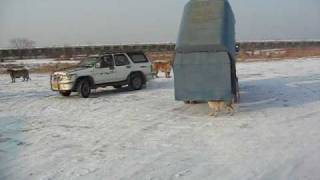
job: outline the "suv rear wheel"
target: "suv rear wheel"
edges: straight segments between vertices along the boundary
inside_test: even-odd
[[[81,97],[86,98],[88,98],[91,92],[90,82],[86,79],[82,80],[81,80],[78,86],[77,90]]]
[[[140,90],[142,88],[143,84],[143,77],[139,74],[133,74],[130,79],[129,82],[129,88],[132,90]]]

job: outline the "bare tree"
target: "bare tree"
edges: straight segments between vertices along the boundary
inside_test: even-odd
[[[12,48],[21,49],[27,49],[34,48],[35,44],[35,41],[27,39],[28,38],[15,38],[10,40],[10,45],[11,43]]]
[[[28,38],[15,38],[10,40],[11,47],[17,49],[18,51],[18,52],[20,59],[23,59],[24,55],[25,57],[26,51],[24,50],[34,48],[35,46],[35,41],[27,39]]]

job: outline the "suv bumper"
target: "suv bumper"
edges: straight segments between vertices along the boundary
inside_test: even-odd
[[[51,90],[56,91],[72,91],[73,87],[73,83],[69,82],[71,83],[63,83],[55,82],[51,82]]]

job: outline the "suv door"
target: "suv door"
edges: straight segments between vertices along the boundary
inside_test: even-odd
[[[96,64],[96,68],[94,70],[94,75],[96,84],[102,84],[115,81],[114,60],[112,55],[104,55],[106,56],[102,56],[100,61]]]
[[[125,55],[127,54],[114,54],[115,66],[116,81],[125,81],[130,73],[132,69],[132,65],[127,56]]]

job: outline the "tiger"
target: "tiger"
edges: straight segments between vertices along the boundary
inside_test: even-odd
[[[228,101],[226,102],[222,100],[216,101],[210,101],[208,102],[209,108],[213,111],[208,115],[211,116],[217,117],[218,113],[224,109],[227,110],[228,114],[229,112],[231,116],[234,114],[235,110],[235,102],[233,98],[231,101]]]
[[[152,73],[154,77],[158,78],[158,72],[160,71],[165,73],[165,77],[168,78],[170,78],[171,66],[170,62],[164,61],[154,61],[152,65],[153,73]]]
[[[12,83],[15,83],[15,79],[17,78],[21,78],[22,76],[23,80],[23,81],[27,81],[31,80],[30,76],[29,75],[29,71],[27,69],[23,68],[24,69],[8,69],[7,71],[9,74],[12,80]]]

